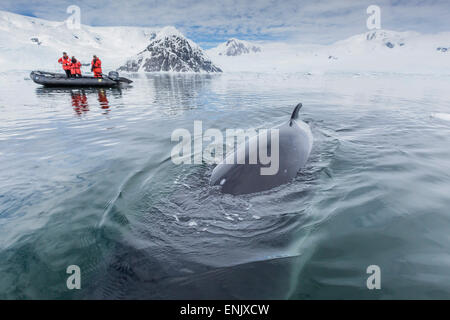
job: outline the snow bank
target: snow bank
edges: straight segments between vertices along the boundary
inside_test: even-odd
[[[23,69],[44,69],[52,71],[60,71],[62,67],[56,62],[65,50],[70,56],[74,55],[84,64],[90,63],[93,54],[97,54],[101,58],[106,69],[114,69],[125,57],[135,54],[146,47],[150,39],[160,29],[152,28],[122,27],[94,27],[82,25],[80,29],[69,29],[64,22],[54,22],[0,11],[0,70]],[[91,70],[86,66],[84,72]]]

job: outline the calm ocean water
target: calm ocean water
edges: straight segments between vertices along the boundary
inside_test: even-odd
[[[327,75],[277,74],[166,75],[162,74],[134,76],[133,87],[120,90],[82,90],[44,89],[29,81],[28,72],[0,73],[0,299],[202,298],[301,299],[334,298],[343,299],[450,298],[450,104],[449,77],[385,74],[337,74]],[[308,163],[293,182],[262,193],[240,196],[224,195],[207,183],[214,165],[174,165],[169,154],[175,144],[170,141],[172,131],[180,127],[193,131],[194,120],[202,120],[204,128],[268,128],[287,120],[298,101],[304,104],[300,117],[310,124],[314,138],[314,146]],[[81,290],[67,290],[68,265],[79,265],[82,275]],[[381,290],[367,290],[368,265],[379,265],[381,272]]]

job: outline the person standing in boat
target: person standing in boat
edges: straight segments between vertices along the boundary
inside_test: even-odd
[[[66,52],[63,52],[63,57],[61,57],[58,61],[58,63],[62,64],[63,69],[65,72],[67,77],[71,77],[71,61],[69,57]]]
[[[81,62],[80,62],[73,56],[71,60],[71,76],[74,77],[81,77]]]
[[[93,57],[93,59],[91,65],[91,71],[94,73],[94,77],[98,78],[102,78],[102,74],[101,61],[95,54]]]

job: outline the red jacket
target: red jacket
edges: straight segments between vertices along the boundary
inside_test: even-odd
[[[78,61],[74,62],[76,63],[71,63],[71,74],[80,74],[81,76],[81,63]]]
[[[61,57],[58,61],[58,63],[61,63],[63,67],[64,70],[70,70],[71,68],[71,60],[68,56],[67,58]]]
[[[92,67],[92,71],[95,73],[102,73],[101,62],[101,60],[97,58],[96,60],[92,60],[91,67]]]

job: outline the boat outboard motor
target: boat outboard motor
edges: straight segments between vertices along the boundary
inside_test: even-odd
[[[119,74],[119,73],[115,71],[111,71],[108,73],[108,77],[115,81],[120,79]]]

